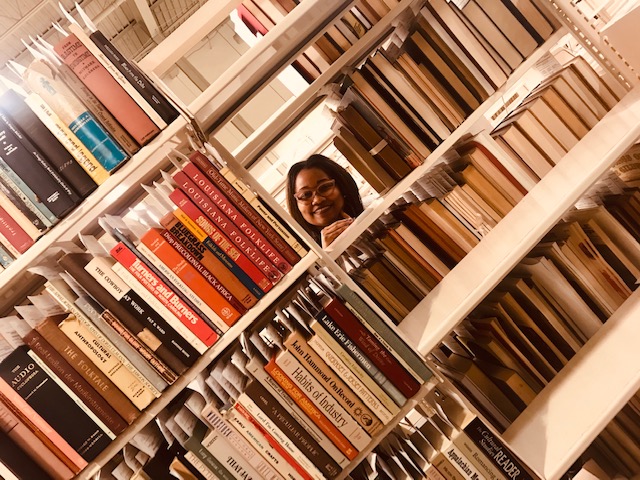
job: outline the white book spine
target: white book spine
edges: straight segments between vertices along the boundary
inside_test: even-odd
[[[283,456],[270,445],[260,431],[232,407],[225,413],[225,417],[232,426],[287,480],[299,480],[299,476],[293,467],[285,460]]]
[[[293,458],[301,467],[307,471],[311,477],[317,480],[324,480],[324,476],[302,452],[292,442],[280,428],[275,425],[253,401],[245,394],[241,394],[236,401],[245,407],[245,408],[267,431]]]
[[[217,452],[219,447],[220,439],[224,438],[225,442],[241,454],[248,464],[260,474],[260,478],[267,480],[282,480],[282,478],[243,436],[238,433],[220,413],[213,405],[208,405],[202,410],[201,415],[213,429],[203,442],[204,447],[213,453]],[[212,440],[214,431],[218,433],[215,441]]]
[[[254,480],[265,479],[264,475],[260,472],[254,469],[253,465],[249,463],[245,457],[237,450],[216,430],[212,430],[207,435],[202,442],[203,447],[211,453],[232,475],[240,480]]]
[[[285,373],[307,396],[312,402],[342,434],[344,434],[358,451],[364,450],[372,439],[357,422],[339,403],[302,365],[289,351],[284,351],[276,357],[276,363]]]
[[[334,340],[336,352],[326,343],[333,340],[329,338],[321,339],[319,335],[314,335],[309,339],[308,344],[352,389],[365,403],[385,424],[390,422],[400,409],[373,381],[367,382],[370,377],[356,364],[350,358],[347,353],[343,351],[339,345]]]

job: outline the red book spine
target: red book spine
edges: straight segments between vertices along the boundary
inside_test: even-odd
[[[208,306],[230,327],[240,317],[240,313],[214,288],[209,283],[196,269],[185,260],[161,234],[157,229],[151,229],[140,238],[141,243],[145,245],[171,270]]]
[[[190,178],[247,237],[251,239],[278,269],[284,273],[288,273],[291,269],[292,265],[280,252],[238,208],[219,188],[191,162],[184,166],[182,171]]]
[[[250,261],[248,257],[233,245],[231,241],[213,224],[208,219],[192,201],[188,197],[185,193],[177,189],[170,194],[170,198],[186,216],[207,234],[210,239],[244,271],[248,274],[251,279],[258,285],[263,292],[268,292],[274,285],[261,270]],[[175,216],[179,211],[174,211]]]
[[[235,276],[228,266],[212,253],[203,242],[199,240],[172,212],[164,217],[161,221],[162,226],[170,232],[172,236],[184,246],[202,265],[206,269],[210,272],[215,272],[234,297],[238,298],[242,305],[247,309],[253,306],[257,301],[257,297],[251,293],[239,278]]]
[[[212,272],[208,269],[183,245],[173,235],[169,230],[165,229],[161,233],[162,238],[177,251],[195,270],[199,272],[204,279],[226,300],[237,310],[241,313],[245,313],[247,309],[225,286]]]
[[[0,206],[0,232],[13,247],[21,254],[26,252],[35,242],[16,221],[8,213],[5,209]]]
[[[337,298],[333,298],[323,307],[325,311],[344,332],[368,357],[371,361],[398,389],[407,398],[414,396],[420,388],[420,384],[400,363],[366,328]]]
[[[184,303],[177,294],[141,261],[136,256],[130,249],[120,242],[110,252],[113,258],[129,270],[131,274],[191,331],[208,347],[212,346],[219,338],[218,334],[208,326],[206,322]]]
[[[144,145],[160,132],[159,130],[138,104],[134,101],[99,61],[94,57],[74,34],[70,34],[53,48],[67,66],[68,65],[93,94],[97,97],[136,141]]]
[[[279,453],[301,476],[305,480],[312,480],[311,476],[298,464],[295,460],[268,432],[242,405],[236,402],[233,407],[237,412],[254,426],[264,437],[271,447]]]
[[[244,214],[272,243],[282,254],[288,262],[293,265],[299,261],[301,257],[294,249],[275,229],[263,216],[259,214],[256,210],[242,195],[208,160],[205,155],[197,150],[190,154],[190,159],[200,170],[205,175],[219,188],[221,192],[235,204]]]
[[[232,242],[235,246],[239,249],[257,266],[264,272],[271,281],[275,283],[281,279],[283,275],[257,247],[254,243],[241,232],[200,189],[184,172],[179,172],[173,176],[179,187],[196,205]]]

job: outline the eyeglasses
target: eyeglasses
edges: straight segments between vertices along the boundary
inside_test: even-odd
[[[315,196],[315,195],[319,195],[325,197],[331,193],[334,189],[336,185],[336,180],[330,180],[317,185],[315,189],[308,189],[302,190],[294,194],[294,196],[299,203],[304,204],[310,204]]]

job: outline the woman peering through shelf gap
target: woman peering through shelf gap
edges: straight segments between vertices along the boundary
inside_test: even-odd
[[[305,160],[294,164],[290,169],[287,175],[287,207],[292,216],[314,239],[322,248],[326,248],[346,229],[353,223],[354,218],[363,212],[364,208],[356,183],[349,173],[341,166],[324,155],[314,154]]]

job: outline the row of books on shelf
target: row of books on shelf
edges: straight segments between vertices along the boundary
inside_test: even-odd
[[[442,280],[449,271],[459,263],[526,194],[527,190],[505,167],[499,157],[499,148],[491,150],[477,140],[466,140],[453,148],[423,177],[417,181],[378,219],[341,256],[340,264],[397,324]],[[637,186],[637,147],[633,147],[614,164],[610,174],[598,184],[599,188],[585,195],[583,204],[593,206],[605,202],[607,212],[620,211],[625,200],[634,197],[634,190]],[[621,213],[616,213],[613,221],[621,224],[635,234],[636,226]],[[628,244],[623,251],[630,255]],[[604,241],[598,240],[599,249],[603,245]]]
[[[367,456],[350,475],[352,479],[427,479],[434,480],[487,479],[501,480],[508,479],[538,479],[509,449],[481,417],[474,414],[460,401],[457,393],[445,383],[437,386],[427,394]]]
[[[298,263],[308,250],[266,203],[224,165],[210,144],[206,154],[198,150],[183,158],[175,172],[147,189],[148,194],[123,217],[105,216],[98,221],[106,229],[101,236],[80,235],[80,242],[51,247],[32,271],[45,278],[44,292],[30,297],[32,304],[15,306],[17,315],[3,322],[3,333],[10,339],[0,367],[7,374],[0,390],[3,411],[11,418],[5,433],[20,424],[36,439],[37,452],[28,451],[52,478],[70,478],[79,472],[140,416],[142,412],[200,358]],[[55,407],[47,408],[53,397]]]
[[[410,398],[420,395],[423,385],[432,378],[431,371],[383,319],[370,309],[354,291],[318,269],[286,295],[270,313],[241,335],[240,339],[194,380],[181,396],[158,417],[167,444],[178,443],[184,448],[184,466],[205,478],[237,479],[241,478],[296,479],[314,479],[335,478],[392,425]],[[156,464],[168,461],[157,453],[155,459],[138,467],[140,478],[163,478],[156,471]],[[119,457],[112,468],[122,469]]]
[[[241,338],[190,384],[197,394],[188,389],[175,402],[192,409],[169,421],[163,413],[158,418],[187,451],[184,458],[206,478],[212,478],[209,468],[217,478],[268,478],[313,479],[334,478],[374,440],[433,376],[425,364],[379,315],[368,307],[359,295],[320,268],[286,295],[274,312],[243,332]],[[32,305],[15,307],[20,316],[4,319],[2,331],[4,358],[0,363],[0,405],[4,439],[31,459],[22,469],[0,453],[0,461],[19,478],[72,478],[110,444],[172,382],[168,368],[157,369],[162,360],[152,354],[141,364],[139,351],[130,348],[143,342],[131,332],[121,336],[127,329],[119,324],[119,309],[106,310],[80,289],[49,280],[45,293],[30,297]],[[155,460],[148,458],[150,469],[166,457],[158,453]],[[70,258],[86,254],[65,254],[62,264],[67,264]],[[42,476],[30,477],[28,473],[40,468]],[[150,478],[165,478],[149,473]]]
[[[394,30],[392,40],[380,48],[347,76],[341,85],[342,100],[336,109],[334,129],[336,146],[377,192],[382,192],[390,188],[423,162],[433,150],[502,85],[513,71],[520,64],[554,32],[555,24],[530,2],[468,2],[461,10],[452,2],[435,0],[426,3],[410,23]],[[489,17],[500,18],[499,27],[491,23]],[[505,51],[493,50],[502,47]]]
[[[36,240],[75,208],[129,158],[180,115],[172,100],[165,96],[134,63],[125,58],[108,39],[85,18],[91,33],[87,33],[69,14],[68,32],[58,28],[64,36],[53,46],[40,37],[29,49],[35,59],[26,67],[12,63],[12,68],[20,79],[20,85],[3,78],[6,90],[0,98],[0,132],[3,146],[0,161],[0,265],[4,269],[16,258],[25,252]]]

